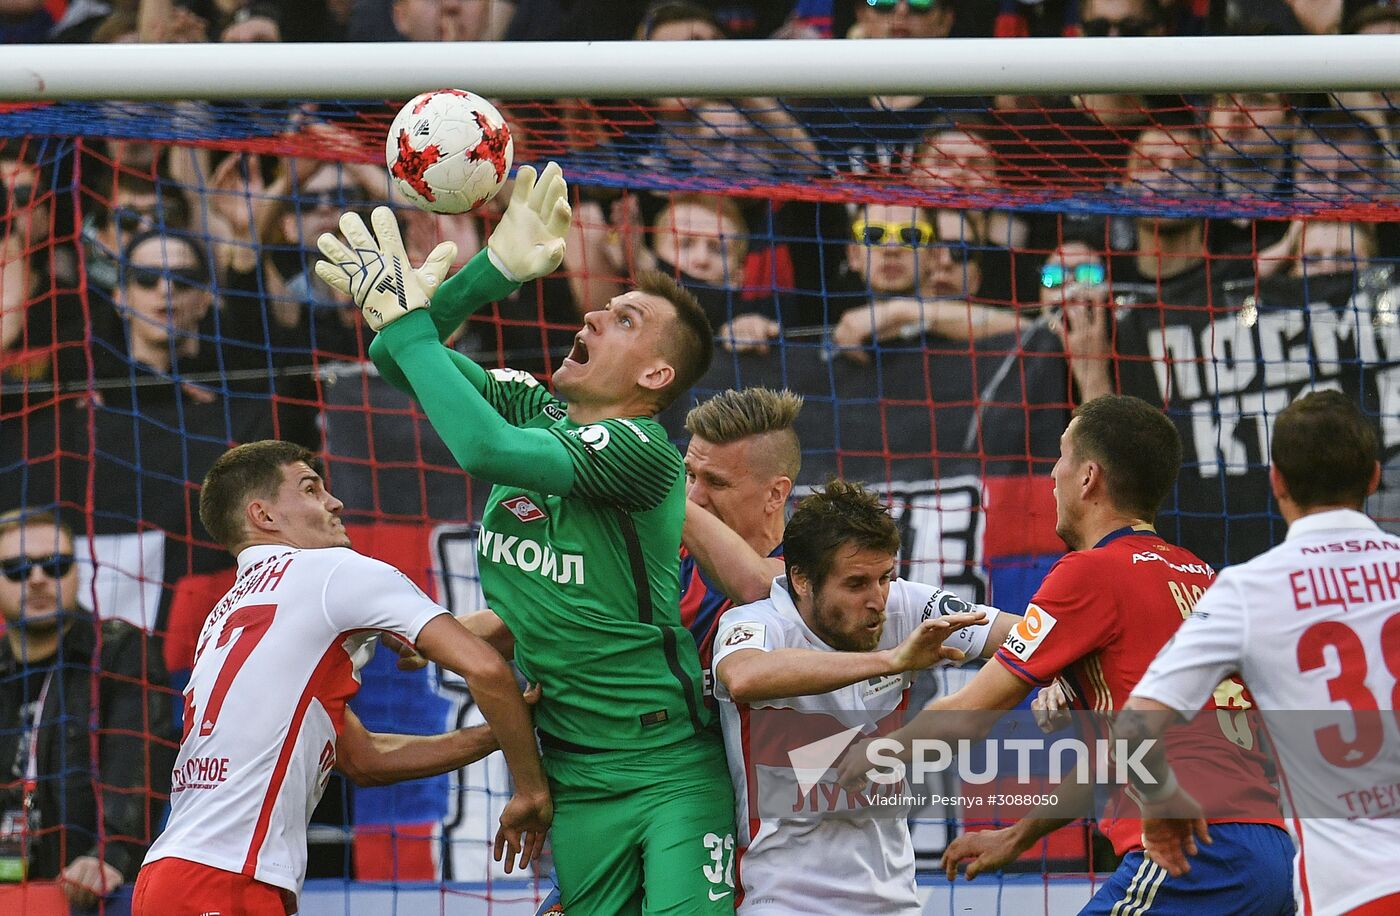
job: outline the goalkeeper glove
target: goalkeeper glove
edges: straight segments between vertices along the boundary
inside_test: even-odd
[[[328,260],[318,261],[315,268],[318,276],[334,289],[352,297],[373,330],[377,331],[412,310],[426,307],[456,257],[457,248],[454,242],[442,242],[434,248],[421,267],[415,270],[410,266],[393,212],[382,205],[373,211],[371,219],[375,235],[371,237],[360,216],[352,211],[342,214],[338,225],[352,248],[347,248],[334,234],[324,232],[317,240],[318,247]]]
[[[546,276],[558,268],[564,256],[565,240],[571,220],[571,209],[568,202],[568,189],[559,166],[551,161],[538,177],[533,166],[522,166],[518,171],[510,202],[498,225],[487,241],[488,257],[507,279],[520,283]]]

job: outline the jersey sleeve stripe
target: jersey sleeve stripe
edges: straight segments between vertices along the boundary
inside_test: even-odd
[[[1053,681],[1038,678],[1012,660],[1004,650],[998,650],[993,657],[1018,678],[1036,687],[1048,687]]]
[[[662,502],[678,479],[683,466],[678,452],[665,440],[644,443],[637,440],[633,429],[610,427],[612,435],[606,450],[593,451],[563,430],[554,430],[570,452],[575,470],[575,482],[573,495],[617,505],[632,510],[650,510]]]

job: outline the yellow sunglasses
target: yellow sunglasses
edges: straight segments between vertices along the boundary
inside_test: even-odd
[[[934,240],[935,230],[930,223],[920,220],[912,222],[890,222],[870,220],[855,220],[852,225],[852,235],[855,242],[871,246],[896,245],[904,247],[921,247],[929,245]]]

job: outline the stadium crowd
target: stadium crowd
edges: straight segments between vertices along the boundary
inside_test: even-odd
[[[803,485],[835,473],[870,480],[1049,475],[1074,406],[1106,394],[1132,394],[1168,411],[1186,452],[1158,528],[1217,569],[1248,560],[1283,540],[1285,523],[1270,505],[1268,420],[1309,385],[1341,388],[1378,428],[1384,474],[1370,511],[1392,532],[1400,520],[1400,109],[1392,92],[1329,94],[1266,92],[1193,96],[543,99],[500,102],[515,133],[517,162],[563,158],[573,192],[573,221],[561,272],[530,281],[462,324],[448,343],[483,364],[548,375],[567,353],[582,317],[654,270],[671,276],[696,297],[716,331],[719,354],[697,393],[764,383],[822,401],[894,402],[888,419],[810,406],[801,418]],[[278,437],[326,454],[346,518],[365,523],[462,519],[463,486],[456,464],[397,393],[365,372],[372,336],[354,303],[315,274],[316,241],[345,211],[392,205],[415,265],[442,239],[456,242],[459,268],[481,249],[510,201],[509,189],[473,214],[438,216],[409,207],[378,165],[385,106],[320,103],[109,104],[85,108],[98,127],[73,139],[0,107],[0,512],[62,509],[70,521],[39,514],[54,562],[15,569],[59,582],[82,629],[74,666],[96,666],[123,690],[188,670],[202,619],[231,579],[229,558],[198,522],[198,483],[229,444]],[[857,39],[1187,35],[1400,34],[1400,3],[1353,0],[659,0],[0,0],[0,44],[191,42]],[[91,786],[63,787],[88,797],[53,801],[50,839],[28,876],[71,875],[69,899],[87,906],[96,884],[131,881],[160,816],[124,795],[100,819]],[[138,606],[107,608],[72,577],[86,535],[140,536],[161,531],[155,584],[111,593]],[[131,737],[120,716],[142,715],[150,777],[127,767],[95,784],[145,786],[158,812],[175,733],[149,689],[96,725]],[[0,654],[0,689],[13,692],[29,723],[0,719],[5,742],[42,725],[41,673]],[[89,642],[116,617],[144,625],[156,641],[115,661]],[[659,418],[676,441],[687,441],[686,399]],[[0,807],[16,808],[26,775],[18,741],[9,794]],[[257,144],[219,132],[238,119],[256,125]],[[224,138],[198,144],[169,139],[180,127]],[[143,642],[140,631],[117,629],[101,646]],[[88,695],[76,691],[68,714],[87,722]],[[467,515],[479,513],[485,489],[466,487]],[[93,878],[96,835],[112,873]],[[1,515],[0,545],[15,539],[12,516]],[[716,613],[696,633],[713,641]],[[626,161],[635,181],[609,172]],[[119,737],[108,754],[134,753]]]

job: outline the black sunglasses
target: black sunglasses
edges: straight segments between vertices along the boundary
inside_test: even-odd
[[[1107,37],[1114,35],[1121,37],[1143,37],[1153,30],[1156,24],[1153,20],[1133,17],[1117,20],[1099,17],[1081,22],[1081,30],[1085,37]]]
[[[39,568],[52,578],[61,578],[71,570],[75,562],[75,557],[70,554],[53,554],[43,557],[19,556],[0,560],[0,572],[11,582],[20,583],[26,581],[35,567]]]
[[[129,267],[126,275],[131,283],[142,289],[151,290],[157,288],[165,278],[175,285],[193,288],[205,288],[209,284],[205,272],[197,267],[170,269],[166,270],[148,267]]]

